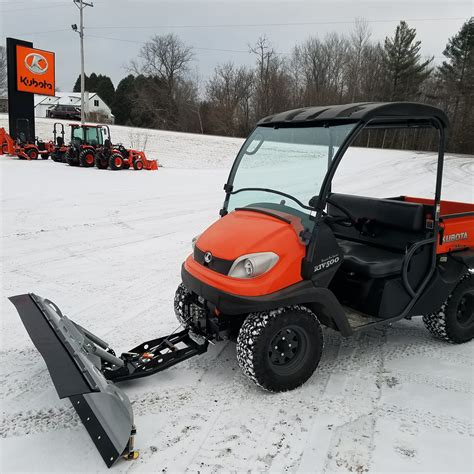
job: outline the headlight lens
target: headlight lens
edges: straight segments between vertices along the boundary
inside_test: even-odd
[[[256,277],[265,273],[275,266],[279,259],[278,255],[272,252],[259,252],[261,253],[256,253],[244,255],[236,259],[229,271],[228,276],[238,278],[246,279]]]

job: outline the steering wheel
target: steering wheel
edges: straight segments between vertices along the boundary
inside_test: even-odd
[[[340,216],[334,217],[326,214],[328,220],[329,217],[329,222],[341,225],[345,227],[352,227],[356,225],[357,219],[352,215],[348,209],[338,203],[331,200],[332,199],[327,197],[326,202],[330,204],[342,212],[346,216],[344,217]]]

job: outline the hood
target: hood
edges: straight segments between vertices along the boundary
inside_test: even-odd
[[[245,254],[272,251],[281,257],[289,253],[295,254],[304,253],[305,247],[299,239],[297,226],[288,221],[258,212],[238,210],[232,212],[218,220],[203,232],[196,242],[196,246],[203,252],[211,252],[214,257],[227,260],[233,260]]]

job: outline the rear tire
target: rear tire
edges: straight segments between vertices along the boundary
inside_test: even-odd
[[[317,318],[314,313],[304,306],[292,306],[266,312],[251,313],[246,319],[241,327],[237,341],[237,360],[244,374],[255,383],[264,389],[274,392],[288,391],[300,386],[308,380],[318,366],[322,354],[323,342],[323,336],[321,327]]]
[[[79,162],[77,158],[76,157],[74,151],[72,154],[69,150],[66,154],[66,161],[68,165],[73,166],[79,166]]]
[[[459,282],[447,299],[438,312],[423,316],[423,322],[430,333],[437,338],[452,343],[462,343],[470,341],[474,338],[474,274],[468,273]]]
[[[118,153],[115,153],[110,156],[109,161],[109,165],[112,170],[121,170],[123,167],[124,161],[122,155]]]
[[[86,167],[93,167],[95,163],[95,155],[93,151],[89,149],[84,149],[79,155],[79,162],[81,166]]]

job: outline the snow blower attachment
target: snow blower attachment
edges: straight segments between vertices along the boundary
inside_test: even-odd
[[[65,316],[53,302],[33,294],[23,294],[9,298],[16,308],[30,337],[45,361],[51,377],[60,398],[69,398],[106,465],[110,467],[121,457],[128,459],[136,459],[139,453],[134,450],[134,440],[135,430],[131,404],[127,396],[112,382],[147,376],[165,369],[183,360],[206,351],[208,343],[200,344],[193,341],[186,330],[171,335],[146,342],[117,357],[107,343]]]

